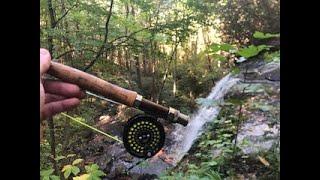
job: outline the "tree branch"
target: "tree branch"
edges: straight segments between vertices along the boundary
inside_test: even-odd
[[[120,36],[109,42],[109,44],[111,44],[120,39],[125,38],[129,39],[129,38],[133,39],[132,35],[133,36],[136,34],[145,30],[151,29],[153,26],[148,26],[150,27],[143,28],[134,32],[130,33],[132,34]],[[121,43],[126,42],[124,41],[128,41],[126,40],[121,42]]]
[[[85,72],[94,65],[94,64],[102,54],[107,44],[108,33],[109,29],[109,24],[112,13],[113,4],[113,0],[111,0],[110,5],[109,11],[105,25],[105,34],[103,44],[100,48],[100,51],[99,49],[98,53],[94,59],[90,63],[87,67],[85,67],[83,71],[85,71]]]
[[[55,57],[54,58],[54,59],[58,59],[70,53],[77,51],[90,51],[94,53],[98,53],[97,52],[91,49],[85,48],[80,50],[72,49],[61,54]]]
[[[77,3],[76,3],[66,11],[61,17],[56,20],[54,26],[56,26],[70,11],[70,10],[77,6]]]

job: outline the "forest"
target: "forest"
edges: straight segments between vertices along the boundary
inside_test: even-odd
[[[40,47],[49,50],[53,60],[88,73],[121,87],[135,91],[147,99],[165,106],[176,108],[185,114],[190,115],[191,119],[187,127],[162,121],[166,135],[164,148],[152,158],[144,159],[134,157],[125,150],[121,141],[123,128],[129,118],[142,112],[136,109],[89,94],[81,102],[80,106],[73,110],[56,115],[40,123],[40,178],[44,180],[72,179],[77,180],[122,179],[215,179],[280,179],[280,0],[274,0],[151,0],[40,0]]]

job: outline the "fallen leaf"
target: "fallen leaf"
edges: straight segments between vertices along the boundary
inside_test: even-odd
[[[264,158],[260,156],[258,156],[259,159],[261,163],[263,163],[265,166],[269,167],[270,165],[268,161]]]

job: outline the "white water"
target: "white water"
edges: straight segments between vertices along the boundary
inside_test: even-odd
[[[169,148],[168,152],[169,156],[173,159],[174,164],[178,163],[189,150],[193,143],[202,132],[204,125],[208,122],[212,121],[218,114],[221,108],[217,105],[208,107],[206,106],[201,106],[197,112],[191,116],[191,120],[187,126],[187,127],[176,126],[176,130],[173,133],[175,143]],[[222,102],[224,96],[229,90],[233,86],[238,83],[240,79],[232,77],[230,74],[220,80],[212,90],[206,99],[207,100],[213,100],[217,101]]]

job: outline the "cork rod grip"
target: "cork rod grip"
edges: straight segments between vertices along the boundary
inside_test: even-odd
[[[105,97],[125,105],[132,107],[134,103],[137,96],[137,92],[125,89],[94,76],[87,73],[65,65],[51,61],[51,65],[49,70],[47,73],[66,82],[76,84],[81,88],[101,95]]]

